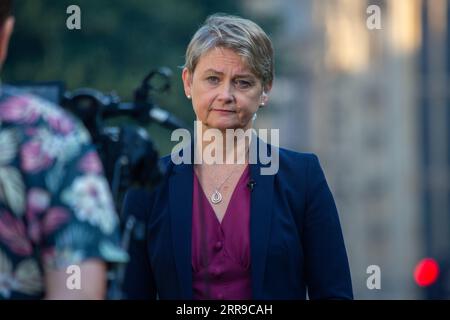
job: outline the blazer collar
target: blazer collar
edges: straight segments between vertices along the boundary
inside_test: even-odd
[[[169,179],[169,208],[172,231],[172,238],[176,269],[180,283],[181,299],[193,299],[193,293],[191,254],[192,224],[193,164],[173,165],[173,169]],[[263,299],[262,293],[272,213],[273,199],[274,175],[261,175],[261,168],[265,166],[258,160],[256,164],[250,164],[250,178],[254,183],[254,187],[251,193],[250,218],[251,273],[253,295],[254,299]],[[258,144],[258,149],[267,145],[263,140],[256,138],[255,140]],[[193,146],[191,146],[191,155],[193,155]]]

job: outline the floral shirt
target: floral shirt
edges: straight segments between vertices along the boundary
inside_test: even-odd
[[[109,262],[126,262],[127,256],[119,245],[118,220],[107,182],[102,173],[102,165],[86,130],[80,123],[57,106],[33,96],[21,93],[12,87],[2,86],[0,94],[0,299],[36,299],[44,297],[43,272],[46,268],[64,268],[90,258],[97,258]]]

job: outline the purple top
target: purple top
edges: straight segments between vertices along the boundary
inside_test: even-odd
[[[247,187],[249,176],[249,166],[247,166],[239,180],[233,192],[221,224],[203,191],[195,172],[193,183],[192,238],[193,299],[216,299],[239,300],[252,299],[250,259],[250,191]]]

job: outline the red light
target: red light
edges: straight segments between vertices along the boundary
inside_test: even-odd
[[[432,284],[437,280],[439,273],[439,267],[437,263],[434,259],[430,258],[425,258],[420,261],[416,266],[414,272],[414,278],[416,282],[419,286],[428,286]]]

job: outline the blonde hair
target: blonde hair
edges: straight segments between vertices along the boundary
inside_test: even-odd
[[[231,49],[241,56],[255,75],[262,81],[263,86],[272,85],[274,69],[273,49],[271,41],[267,34],[255,23],[247,19],[236,16],[220,14],[215,14],[208,17],[202,26],[196,32],[192,38],[187,48],[184,67],[186,67],[192,75],[201,56],[213,48],[220,47]]]

